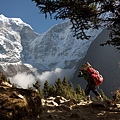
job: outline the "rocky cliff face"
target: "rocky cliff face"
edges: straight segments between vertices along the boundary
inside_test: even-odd
[[[103,75],[104,79],[104,81],[102,85],[101,84],[100,89],[104,89],[103,90],[107,96],[111,97],[112,96],[111,92],[116,91],[114,90],[119,89],[120,85],[120,55],[119,51],[117,51],[111,46],[106,46],[102,47],[101,48],[100,43],[104,43],[105,41],[109,39],[109,31],[107,30],[103,30],[98,36],[92,43],[87,52],[85,57],[80,61],[77,69],[72,80],[73,83],[77,85],[78,83],[83,87],[81,88],[85,88],[87,83],[82,78],[78,78],[78,72],[81,67],[83,63],[88,62]]]
[[[15,75],[19,72],[25,72],[29,73],[32,72],[29,67],[23,64],[22,61],[23,56],[22,52],[24,49],[23,44],[27,50],[27,44],[31,41],[30,40],[35,38],[39,35],[35,33],[34,33],[32,29],[29,24],[24,23],[21,19],[17,18],[7,18],[3,15],[0,15],[0,71],[1,71],[5,72],[7,76],[11,76],[10,77]],[[26,42],[25,40],[26,38]],[[24,45],[25,43],[26,45]]]

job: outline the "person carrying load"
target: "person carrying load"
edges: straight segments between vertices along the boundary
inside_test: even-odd
[[[78,71],[80,72],[79,73],[78,77],[84,77],[84,78],[87,82],[88,83],[85,89],[85,94],[88,102],[89,100],[90,102],[90,91],[91,91],[95,94],[98,99],[103,100],[103,99],[98,91],[97,92],[96,86],[100,86],[98,85],[102,84],[103,80],[102,74],[101,76],[98,71],[93,68],[90,63],[87,62],[82,65],[82,69]]]

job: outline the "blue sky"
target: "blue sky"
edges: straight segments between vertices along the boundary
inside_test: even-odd
[[[41,34],[45,32],[51,27],[56,24],[63,22],[65,21],[62,20],[57,20],[53,19],[51,20],[49,16],[46,20],[43,14],[40,14],[40,12],[38,8],[37,8],[35,3],[30,0],[0,0],[0,14],[2,14],[7,17],[10,18],[21,18],[25,23],[30,24],[34,31]]]

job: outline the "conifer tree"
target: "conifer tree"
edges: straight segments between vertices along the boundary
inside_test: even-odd
[[[68,86],[68,82],[66,77],[64,77],[62,82],[63,86],[69,87]]]
[[[55,83],[56,91],[56,95],[62,96],[62,90],[63,86],[62,81],[60,78],[58,78]]]
[[[85,95],[84,91],[78,83],[76,90],[77,98],[77,100],[84,100],[85,99]]]
[[[70,82],[69,85],[69,92],[70,96],[69,94],[70,98],[72,98],[76,99],[76,93],[74,89],[74,86],[72,82]]]
[[[74,86],[72,82],[70,82],[69,87],[70,90],[74,91]]]
[[[44,94],[44,98],[48,98],[49,96],[50,87],[48,81],[46,80],[44,84],[43,92]]]
[[[78,101],[82,99],[86,99],[84,98],[85,96],[84,92],[81,88],[79,84],[78,87],[77,87],[75,92],[73,84],[71,81],[68,85],[68,82],[65,76],[62,81],[59,77],[55,82],[55,85],[50,86],[47,80],[44,84],[43,92],[44,94],[44,98],[47,98],[52,96],[53,97],[57,96],[61,96],[67,99],[74,99]]]
[[[53,86],[50,86],[49,91],[49,96],[55,97],[56,95],[56,89],[55,85],[51,85]]]
[[[105,94],[103,90],[101,88],[100,92],[101,96],[102,96],[103,100],[108,100],[108,98]]]
[[[40,88],[41,86],[39,81],[36,81],[35,85],[34,83],[33,86],[36,90],[37,88],[37,90],[41,96],[42,98],[42,92]]]
[[[0,72],[0,81],[3,82],[8,82],[7,76],[2,72],[1,74]]]
[[[114,100],[114,102],[119,103],[120,103],[120,90],[118,89],[116,90],[115,91],[113,96],[112,96]]]
[[[81,95],[82,94],[82,90],[79,84],[78,83],[76,90],[76,94],[80,94]]]

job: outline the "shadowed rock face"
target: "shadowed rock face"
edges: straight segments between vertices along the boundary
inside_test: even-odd
[[[33,73],[28,67],[24,65],[20,65],[19,64],[17,65],[13,65],[12,64],[8,65],[4,66],[4,67],[0,65],[0,72],[1,72],[5,73],[8,77],[12,77],[16,75],[17,75],[18,71],[19,72],[23,73],[21,72],[25,73],[24,72],[28,74],[30,73],[33,74]],[[4,69],[5,66],[6,69]]]
[[[103,90],[108,97],[112,96],[111,92],[112,92],[119,88],[120,86],[120,53],[117,51],[111,46],[107,46],[101,47],[100,44],[103,43],[109,39],[109,31],[107,30],[103,30],[99,35],[92,43],[89,49],[88,50],[86,56],[82,59],[84,60],[79,61],[78,67],[74,75],[74,76],[71,81],[72,81],[75,86],[78,84],[80,84],[83,89],[86,87],[86,81],[82,78],[78,78],[78,72],[81,67],[83,63],[88,62],[103,75],[104,79],[104,81],[102,85],[101,84],[100,89],[104,89]]]

